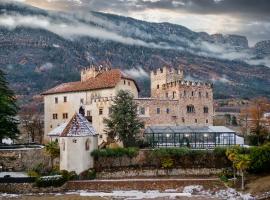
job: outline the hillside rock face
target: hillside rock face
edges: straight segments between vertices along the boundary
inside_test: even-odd
[[[148,95],[150,88],[148,75],[141,76],[140,71],[146,72],[164,65],[179,66],[183,68],[188,79],[193,79],[213,82],[215,97],[221,98],[230,97],[239,97],[270,96],[270,68],[262,65],[256,66],[247,63],[254,57],[258,58],[269,55],[269,41],[258,43],[251,49],[245,36],[199,33],[192,31],[182,26],[166,23],[151,23],[125,17],[108,14],[93,12],[88,16],[84,18],[76,16],[70,20],[71,16],[61,15],[30,7],[24,7],[16,5],[0,3],[0,17],[16,14],[16,15],[41,17],[52,22],[71,23],[75,22],[90,28],[88,32],[81,34],[64,36],[55,30],[50,30],[41,27],[19,26],[10,28],[0,24],[0,68],[4,70],[11,85],[24,103],[32,96],[60,83],[79,80],[79,70],[91,64],[105,64],[120,68],[133,76],[138,82],[142,92],[142,96]],[[232,52],[238,52],[247,56],[242,58],[230,59],[225,56],[232,55]],[[93,36],[88,33],[97,28],[99,32]]]
[[[267,41],[262,41],[255,44],[254,48],[257,55],[263,56],[270,55],[270,40],[265,40]]]

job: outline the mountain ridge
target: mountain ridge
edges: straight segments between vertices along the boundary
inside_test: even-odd
[[[92,12],[86,16],[77,14],[71,15],[64,13],[57,14],[39,9],[30,8],[30,11],[17,5],[8,11],[10,3],[4,6],[0,2],[0,18],[10,17],[21,21],[15,16],[23,17],[27,16],[29,20],[40,20],[32,23],[47,22],[47,27],[32,26],[26,24],[15,22],[16,26],[10,27],[0,25],[0,68],[5,71],[12,87],[20,97],[22,103],[28,102],[31,97],[47,89],[63,82],[79,80],[79,70],[92,64],[108,64],[114,67],[118,67],[135,77],[138,82],[144,96],[149,95],[149,77],[147,73],[151,70],[165,65],[180,66],[184,69],[187,78],[202,81],[213,81],[215,98],[237,97],[250,98],[263,95],[270,97],[269,81],[270,68],[263,65],[256,66],[247,62],[255,62],[259,59],[267,61],[268,52],[266,44],[249,47],[247,40],[244,36],[232,35],[226,36],[219,34],[212,36],[206,33],[194,32],[183,26],[167,23],[152,23],[127,17],[97,12]],[[71,25],[66,30],[76,27],[81,30],[70,30],[76,36],[52,29],[61,23]],[[249,60],[233,59],[226,59],[231,54],[239,54],[250,55]],[[217,37],[218,44],[213,37]],[[28,17],[34,14],[34,18]]]

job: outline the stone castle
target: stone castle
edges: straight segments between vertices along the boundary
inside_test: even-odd
[[[169,67],[166,66],[151,72],[151,97],[143,98],[139,98],[139,89],[135,80],[118,69],[111,69],[107,67],[99,66],[92,66],[81,71],[81,80],[76,82],[63,83],[43,93],[44,99],[45,138],[46,142],[50,139],[58,138],[59,134],[74,114],[79,111],[83,112],[87,118],[92,124],[95,129],[99,134],[99,144],[106,140],[104,133],[105,126],[102,119],[109,117],[110,109],[114,98],[119,90],[128,90],[133,96],[138,105],[138,114],[140,118],[144,123],[145,127],[156,125],[166,125],[170,126],[179,125],[213,125],[213,89],[212,84],[184,80],[184,74],[182,70]]]

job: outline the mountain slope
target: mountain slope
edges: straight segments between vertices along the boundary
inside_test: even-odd
[[[212,35],[194,32],[182,26],[166,23],[151,23],[120,16],[102,13],[92,12],[85,14],[69,14],[63,13],[59,14],[17,4],[0,4],[0,68],[6,72],[11,85],[21,97],[22,103],[27,102],[30,97],[62,82],[74,81],[79,79],[79,70],[91,64],[98,64],[102,63],[121,68],[135,77],[138,81],[142,91],[142,95],[147,95],[149,91],[149,78],[144,71],[148,72],[149,70],[160,67],[166,64],[174,66],[181,65],[190,79],[196,79],[204,81],[213,81],[215,89],[215,97],[251,97],[264,95],[270,97],[270,68],[262,65],[256,66],[246,63],[254,63],[267,62],[268,57],[267,50],[261,51],[268,43],[261,45],[260,43],[250,48],[247,40],[244,36],[230,35],[226,36],[219,34]]]

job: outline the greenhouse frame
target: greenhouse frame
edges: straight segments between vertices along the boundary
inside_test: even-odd
[[[165,147],[188,147],[194,149],[212,149],[218,146],[229,146],[238,144],[244,144],[243,140],[244,139],[236,135],[235,131],[223,126],[150,126],[145,129],[144,135],[149,144],[154,148]]]

